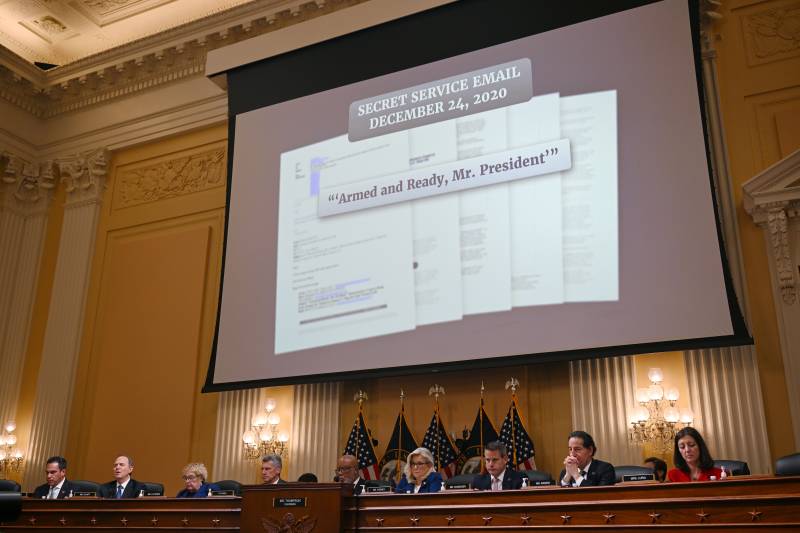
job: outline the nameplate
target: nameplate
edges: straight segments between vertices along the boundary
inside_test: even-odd
[[[157,491],[151,491],[147,492],[144,492],[144,496],[147,497],[159,497],[163,496],[161,492]]]
[[[537,480],[533,481],[530,481],[529,484],[531,486],[551,486],[555,484],[556,483],[552,480]]]
[[[391,492],[392,490],[390,486],[382,485],[384,486],[365,486],[365,492],[370,493],[384,493]]]
[[[454,483],[446,486],[446,489],[449,490],[470,489],[470,484],[468,483]]]
[[[233,496],[235,495],[235,491],[233,490],[213,490],[209,492],[209,496]]]
[[[654,474],[637,474],[633,475],[622,475],[622,481],[624,482],[639,481],[643,481],[654,480]]]
[[[77,497],[97,497],[97,492],[93,491],[73,491],[70,497],[72,498]]]
[[[284,497],[286,498],[273,498],[273,507],[277,508],[286,507],[307,507],[307,498],[303,497],[290,498]]]

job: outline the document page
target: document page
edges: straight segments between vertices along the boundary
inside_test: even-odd
[[[513,307],[564,303],[562,236],[561,172],[555,172],[509,183],[511,243],[511,286]],[[508,148],[512,148],[559,139],[561,131],[560,120],[560,99],[557,93],[532,98],[527,102],[507,107],[508,133]]]
[[[509,201],[508,183],[501,183],[459,193],[460,209],[462,279],[464,314],[472,314],[511,310],[511,263]],[[506,110],[502,108],[456,119],[459,160],[507,150],[507,131]]]
[[[415,315],[412,239],[412,210],[409,202],[324,218],[317,217],[318,196],[325,193],[325,188],[370,178],[369,172],[377,168],[386,173],[409,169],[408,132],[398,133],[351,143],[343,136],[283,153],[281,159],[278,242],[275,353],[282,353],[414,329]]]
[[[461,319],[463,315],[459,212],[459,199],[457,194],[448,194],[411,201],[413,216],[413,240],[416,316],[417,326]],[[409,169],[415,169],[458,160],[455,119],[416,128],[409,131],[409,144],[410,148]]]
[[[573,149],[572,169],[562,173],[564,275],[565,300],[569,302],[586,301],[614,301],[619,299],[618,248],[618,192],[616,91],[605,91],[561,98],[561,135],[570,139]]]

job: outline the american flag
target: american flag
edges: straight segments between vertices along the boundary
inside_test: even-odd
[[[363,412],[359,411],[358,415],[348,438],[344,453],[357,457],[361,476],[364,479],[368,480],[379,479],[378,462],[372,440],[366,427],[363,416]]]
[[[509,454],[509,459],[512,465],[518,469],[531,470],[536,469],[534,457],[535,453],[534,444],[524,426],[518,411],[516,396],[512,396],[512,402],[509,408],[507,415],[504,420],[500,431],[499,440],[507,445]]]
[[[428,449],[432,453],[436,468],[442,475],[446,479],[455,475],[457,471],[457,465],[458,451],[452,440],[445,430],[440,418],[437,406],[430,424],[423,438],[422,446]]]

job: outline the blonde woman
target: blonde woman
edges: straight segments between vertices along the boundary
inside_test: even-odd
[[[177,494],[176,498],[204,498],[208,496],[210,491],[220,490],[217,485],[207,482],[208,473],[207,469],[203,463],[190,463],[185,466],[182,471],[182,478],[186,487]]]
[[[394,492],[401,493],[427,493],[440,491],[443,481],[441,474],[436,471],[433,458],[431,453],[427,448],[420,447],[408,455],[406,464],[404,468],[404,474]]]

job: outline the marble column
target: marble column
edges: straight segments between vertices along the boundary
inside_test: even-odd
[[[3,152],[0,156],[0,423],[4,424],[15,418],[26,351],[49,207],[55,185],[52,162],[38,163],[26,160],[11,152]]]
[[[40,483],[46,457],[63,453],[66,439],[84,316],[84,312],[102,198],[106,183],[107,153],[103,148],[95,151],[81,154],[57,162],[61,180],[66,190],[64,216],[38,377],[26,463],[24,489],[29,490]]]

